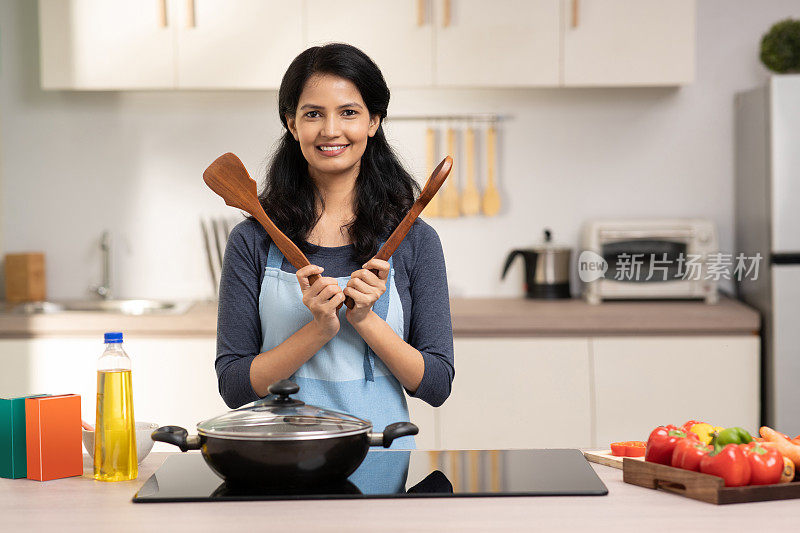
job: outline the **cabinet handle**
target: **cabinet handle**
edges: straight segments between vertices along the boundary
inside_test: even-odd
[[[425,23],[425,10],[426,0],[417,0],[417,23],[418,27],[422,27]]]
[[[159,23],[161,28],[166,28],[168,24],[167,15],[167,0],[159,0]]]
[[[195,19],[195,5],[194,0],[186,0],[187,20],[187,28],[196,28]]]
[[[571,23],[572,28],[577,28],[579,24],[579,17],[580,5],[579,0],[572,0],[572,25]]]
[[[443,16],[442,27],[449,27],[451,20],[451,5],[450,0],[443,0]]]

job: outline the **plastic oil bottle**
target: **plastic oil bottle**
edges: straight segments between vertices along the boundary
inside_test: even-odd
[[[104,335],[105,351],[98,360],[97,369],[97,388],[96,421],[94,445],[94,479],[102,481],[121,481],[135,479],[138,473],[132,393],[131,361],[122,346],[122,333],[111,332]]]

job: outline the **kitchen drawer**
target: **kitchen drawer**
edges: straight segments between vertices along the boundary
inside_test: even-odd
[[[587,447],[591,445],[591,423],[589,353],[589,339],[585,338],[469,338],[456,338],[455,343],[456,376],[451,396],[439,410],[440,445],[444,448]]]
[[[611,442],[629,440],[645,440],[654,427],[665,424],[680,424],[691,419],[703,420],[719,426],[740,426],[754,432],[759,426],[759,337],[755,335],[735,336],[661,337],[612,337],[592,339],[591,346],[595,377],[596,413],[595,444],[602,449]]]

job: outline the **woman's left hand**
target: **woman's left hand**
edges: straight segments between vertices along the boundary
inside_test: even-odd
[[[386,283],[390,269],[389,262],[378,259],[372,258],[361,269],[354,272],[343,291],[345,296],[352,298],[354,302],[353,308],[346,311],[346,317],[351,324],[355,325],[369,315],[373,305],[386,290]],[[377,275],[371,270],[377,270]]]

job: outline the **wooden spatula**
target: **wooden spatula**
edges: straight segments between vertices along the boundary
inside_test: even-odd
[[[474,168],[475,151],[474,150],[474,129],[468,128],[465,134],[466,158],[466,184],[461,196],[461,211],[463,215],[476,215],[480,210],[480,195],[475,183]]]
[[[449,182],[443,193],[440,206],[440,216],[448,218],[454,218],[458,217],[460,213],[459,198],[459,194],[457,184],[455,179]],[[447,153],[451,154],[455,153],[456,131],[452,128],[447,128]]]
[[[274,243],[287,259],[295,268],[299,269],[310,264],[303,252],[287,237],[281,232],[264,211],[258,199],[256,182],[252,179],[240,159],[234,153],[226,153],[216,159],[203,173],[203,180],[215,193],[222,197],[227,205],[240,209],[250,214],[257,219],[265,229]],[[320,276],[315,274],[308,278],[310,284],[314,283]]]
[[[488,216],[494,216],[500,211],[500,198],[499,193],[495,185],[495,163],[496,141],[496,132],[494,126],[490,126],[487,131],[487,186],[484,192],[482,203],[482,209],[484,214]]]
[[[439,190],[451,171],[453,161],[451,156],[446,156],[433,171],[424,186],[418,198],[390,236],[374,257],[386,261],[392,256],[407,234],[422,211]],[[354,304],[351,298],[347,297],[344,304],[351,308]],[[377,276],[377,270],[373,270]]]
[[[426,128],[426,172],[431,176],[435,163],[435,151],[436,131],[431,127]],[[423,215],[426,217],[438,217],[440,214],[440,207],[439,209],[440,199],[438,196],[434,196],[423,211]]]

